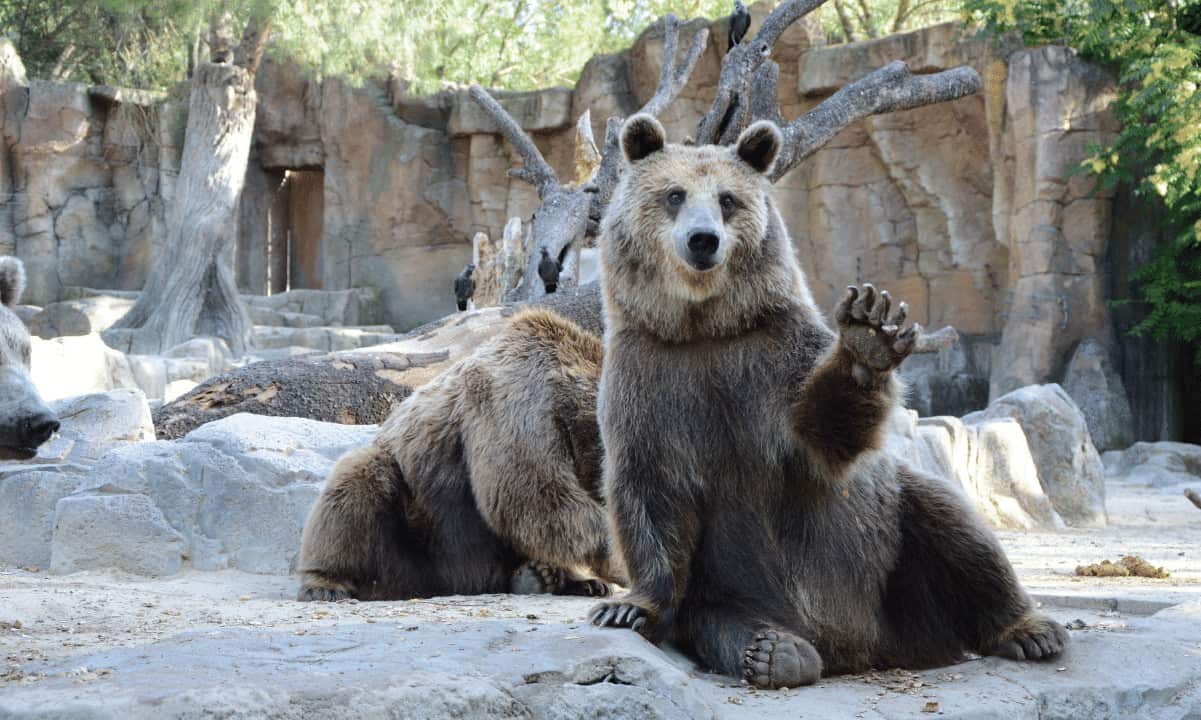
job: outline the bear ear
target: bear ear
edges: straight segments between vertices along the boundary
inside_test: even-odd
[[[0,304],[11,308],[19,301],[25,287],[26,278],[23,264],[20,259],[10,256],[0,257]]]
[[[633,163],[663,149],[666,143],[665,131],[661,124],[652,116],[648,114],[638,114],[629,118],[623,125],[621,136],[621,145],[625,156],[628,162]]]
[[[736,148],[737,156],[761,174],[768,173],[779,153],[783,140],[781,133],[774,123],[763,120],[752,124],[742,132],[737,141]]]

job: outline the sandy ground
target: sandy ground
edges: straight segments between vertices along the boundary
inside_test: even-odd
[[[592,600],[541,596],[477,596],[398,602],[301,604],[292,600],[298,583],[291,577],[254,575],[236,571],[209,572],[187,571],[171,578],[152,579],[111,572],[88,572],[59,577],[31,568],[0,568],[0,689],[39,684],[41,677],[27,671],[28,663],[69,660],[71,656],[108,649],[138,647],[188,631],[212,629],[272,630],[301,637],[361,624],[384,623],[391,629],[416,629],[431,622],[453,624],[481,618],[522,621],[532,633],[539,628],[568,635],[581,627]],[[1114,484],[1110,489],[1110,526],[1051,533],[1001,531],[1000,538],[1028,589],[1061,621],[1080,619],[1087,633],[1122,632],[1128,622],[1176,604],[1201,601],[1201,513],[1180,494]],[[1076,565],[1116,559],[1134,553],[1172,573],[1168,579],[1119,578],[1115,579],[1081,578],[1072,574]],[[922,696],[911,673],[874,673],[843,681],[873,685],[866,697],[900,693]],[[105,672],[82,665],[73,671],[81,684],[102,679]],[[753,692],[732,684],[728,702],[736,704],[753,701]],[[962,676],[953,668],[926,677],[953,683]]]

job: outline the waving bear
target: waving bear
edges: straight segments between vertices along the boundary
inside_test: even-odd
[[[767,688],[810,684],[823,675],[882,667],[925,667],[953,662],[967,652],[1037,660],[1060,654],[1068,638],[1062,627],[1036,612],[994,537],[949,481],[919,473],[879,451],[884,422],[897,403],[898,387],[893,371],[913,348],[919,328],[903,329],[906,307],[870,285],[850,289],[835,310],[836,331],[830,330],[815,307],[765,178],[780,148],[781,135],[772,123],[758,122],[745,130],[734,147],[669,145],[657,120],[641,114],[626,121],[620,141],[629,164],[609,209],[600,243],[607,332],[598,411],[604,455],[604,483],[610,523],[633,585],[629,598],[600,605],[591,616],[597,625],[633,628],[653,638],[672,638],[689,650],[702,665]]]

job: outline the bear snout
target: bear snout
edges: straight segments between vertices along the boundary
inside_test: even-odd
[[[48,411],[43,411],[27,418],[21,423],[20,432],[25,447],[36,448],[48,440],[61,427],[58,418]]]
[[[723,261],[724,255],[722,232],[712,213],[697,208],[681,219],[685,221],[677,224],[675,250],[682,260],[693,270],[702,271],[711,270]]]

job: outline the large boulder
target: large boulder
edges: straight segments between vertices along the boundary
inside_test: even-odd
[[[0,478],[0,562],[47,567],[57,572],[110,567],[138,574],[159,575],[176,573],[186,558],[195,569],[214,570],[230,567],[258,573],[287,574],[299,549],[301,529],[331,467],[344,452],[371,442],[376,426],[350,426],[299,419],[239,414],[202,426],[179,441],[133,442],[114,448],[85,470],[78,465],[38,466]]]
[[[148,497],[142,494],[110,493],[101,490],[67,497],[57,502],[51,549],[50,571],[59,575],[89,569],[117,568],[142,575],[158,576],[175,574],[180,568],[184,545],[183,537],[169,525],[163,515]]]
[[[1100,456],[1092,442],[1083,414],[1058,383],[1020,388],[993,401],[986,409],[965,416],[962,421],[967,425],[976,425],[992,420],[1011,418],[1021,426],[1030,449],[1042,488],[1056,510],[1070,526],[1104,526],[1106,522],[1104,469]]]
[[[125,443],[153,441],[156,437],[150,409],[146,395],[139,389],[128,388],[64,399],[51,403],[50,407],[63,424],[55,437],[40,448],[31,463],[60,462],[91,463],[114,447]]]
[[[98,334],[84,336],[60,337],[49,340],[32,338],[31,376],[42,397],[48,401],[122,388],[138,388],[126,355],[111,348],[102,341]]]
[[[1001,419],[966,425],[956,417],[943,416],[913,420],[912,411],[903,411],[892,418],[887,447],[889,451],[909,462],[913,467],[954,483],[961,488],[987,522],[994,527],[1012,529],[1062,529],[1064,523],[1041,487],[1037,470],[1021,426],[1011,419]]]
[[[135,303],[132,298],[109,295],[96,295],[88,297],[52,303],[44,307],[41,312],[34,316],[29,323],[31,333],[45,339],[66,336],[87,335],[91,333],[98,333],[109,328],[122,318]]]
[[[1120,376],[1115,369],[1105,345],[1095,338],[1086,338],[1076,347],[1065,372],[1063,387],[1083,413],[1094,445],[1101,452],[1126,448],[1134,441],[1134,422],[1129,400]]]

